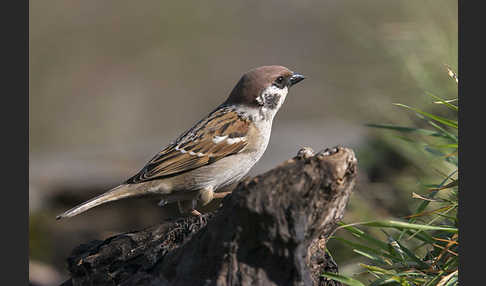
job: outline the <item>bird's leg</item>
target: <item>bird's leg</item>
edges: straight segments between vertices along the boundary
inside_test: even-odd
[[[191,205],[190,212],[191,214],[196,216],[200,216],[201,214],[200,212],[196,210],[197,204],[197,199],[194,199],[190,201]]]
[[[204,206],[211,202],[213,199],[215,194],[213,188],[214,187],[207,187],[199,191],[198,202],[199,202],[199,206]],[[195,205],[194,207],[196,207]]]
[[[179,213],[182,215],[189,213],[193,210],[192,205],[192,199],[191,201],[185,200],[179,200],[181,201],[177,201],[178,209],[179,209]]]
[[[191,212],[190,210],[191,215],[196,216],[199,218],[199,222],[201,226],[203,224],[203,220],[202,215],[199,211],[196,210],[197,203],[197,199],[194,199],[190,202],[192,203],[192,207]]]
[[[198,191],[197,196],[190,200],[177,201],[180,214],[190,214],[194,216],[198,216],[201,224],[203,223],[201,212],[198,211],[197,208],[202,207],[208,204],[212,201],[215,196],[215,194],[212,187],[208,187]]]
[[[190,214],[194,216],[201,216],[201,214],[200,212],[196,210],[197,203],[197,199],[193,199],[193,200],[178,201],[177,203],[180,214]]]
[[[231,194],[231,191],[226,192],[214,193],[213,198],[216,199],[222,199],[228,195]]]

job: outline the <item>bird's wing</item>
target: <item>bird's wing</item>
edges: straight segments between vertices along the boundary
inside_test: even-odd
[[[247,144],[247,136],[250,122],[233,110],[228,108],[222,108],[215,111],[180,136],[175,143],[169,145],[152,158],[139,173],[126,181],[126,183],[133,184],[180,174],[211,163],[228,156],[241,152]]]

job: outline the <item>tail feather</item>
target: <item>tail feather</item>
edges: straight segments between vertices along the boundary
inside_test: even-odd
[[[138,190],[131,185],[121,185],[114,188],[75,207],[57,216],[56,219],[59,220],[59,219],[72,217],[82,213],[92,208],[105,203],[125,198],[134,196],[141,195],[140,190]]]

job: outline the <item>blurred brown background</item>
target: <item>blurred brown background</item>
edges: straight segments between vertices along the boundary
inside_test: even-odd
[[[224,100],[243,72],[257,66],[279,64],[306,75],[307,79],[292,89],[274,124],[273,133],[267,152],[251,173],[260,173],[293,156],[301,146],[310,146],[317,150],[339,144],[354,147],[360,161],[361,181],[349,205],[345,220],[359,220],[407,214],[410,194],[405,191],[418,171],[413,160],[404,156],[396,146],[386,144],[382,133],[364,126],[365,123],[413,123],[410,113],[393,106],[394,102],[428,108],[431,100],[423,94],[426,90],[447,98],[455,93],[456,86],[447,79],[444,63],[457,70],[457,0],[415,1],[358,1],[255,1],[59,1],[30,1],[30,68],[29,75],[30,95],[29,110],[30,138],[29,199],[30,281],[38,285],[57,285],[68,278],[65,260],[75,246],[93,239],[104,239],[115,233],[144,228],[162,220],[156,201],[140,199],[106,205],[69,220],[54,221],[57,214],[92,196],[112,187],[134,174],[159,150]],[[338,249],[331,249],[342,271],[351,271],[353,260]]]

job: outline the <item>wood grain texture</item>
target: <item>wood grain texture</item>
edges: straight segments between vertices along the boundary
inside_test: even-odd
[[[195,217],[182,218],[165,222],[149,229],[121,234],[102,241],[94,241],[77,247],[68,259],[69,270],[72,278],[62,285],[341,285],[337,282],[327,280],[319,275],[324,271],[337,272],[337,266],[324,251],[325,243],[343,214],[355,183],[357,168],[357,160],[352,150],[340,147],[314,154],[309,148],[300,150],[298,155],[265,173],[240,183],[229,197],[224,198],[222,209],[203,215],[201,220]]]

